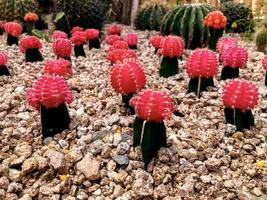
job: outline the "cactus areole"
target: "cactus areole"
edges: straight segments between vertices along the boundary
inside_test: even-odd
[[[21,39],[19,44],[20,50],[23,53],[25,53],[25,58],[26,62],[31,62],[42,61],[43,59],[42,55],[39,50],[41,47],[42,49],[42,45],[38,38],[35,36],[26,36],[22,38]]]
[[[225,106],[224,112],[225,114],[226,123],[229,123],[235,125],[238,131],[242,131],[244,129],[248,129],[252,126],[254,126],[254,118],[251,111],[258,103],[259,98],[259,94],[257,86],[252,82],[245,80],[233,79],[235,80],[230,80],[225,83],[223,87],[223,90],[222,99]]]
[[[178,36],[169,36],[165,37],[162,43],[161,49],[161,53],[163,57],[161,64],[159,73],[160,75],[161,76],[166,78],[174,75],[178,73],[178,57],[181,57],[183,53],[184,47],[184,42],[182,38]]]
[[[203,49],[198,49],[194,50],[192,54],[189,57],[186,63],[186,67],[188,75],[189,75],[190,79],[188,87],[188,93],[193,92],[197,93],[196,94],[198,98],[199,96],[202,91],[206,91],[208,86],[214,86],[213,76],[217,75],[218,69],[218,60],[216,54],[211,50],[205,48]]]
[[[27,96],[29,104],[36,109],[40,111],[41,117],[42,131],[43,137],[53,137],[57,133],[61,132],[65,129],[69,129],[69,125],[70,121],[69,113],[65,103],[71,103],[73,99],[72,94],[67,83],[62,76],[56,76],[44,75],[37,80],[34,84],[33,87],[27,90]]]
[[[8,61],[8,56],[6,52],[2,51],[0,51],[0,76],[6,75],[9,76],[10,74],[10,73],[6,65]]]
[[[86,32],[85,30],[87,39],[89,42],[89,49],[95,48],[98,49],[100,48],[100,42],[99,37],[100,33],[99,30],[95,29],[86,29]]]
[[[134,147],[141,145],[143,159],[146,170],[148,165],[152,158],[156,156],[157,153],[160,148],[166,146],[166,128],[164,124],[163,120],[169,118],[174,111],[175,111],[175,107],[172,98],[166,94],[162,92],[150,90],[144,90],[130,100],[130,105],[134,106],[137,116],[134,122],[133,128],[134,136]]]
[[[140,64],[137,60],[133,59],[127,59],[122,62],[116,64],[112,67],[111,72],[111,84],[115,91],[121,94],[122,94],[122,100],[124,104],[125,108],[130,109],[131,113],[134,114],[134,109],[129,104],[129,102],[133,95],[137,92],[144,88],[144,87],[146,83],[146,78],[142,68]]]
[[[23,29],[21,25],[22,24],[20,24],[16,22],[8,22],[4,24],[5,33],[6,31],[8,35],[7,38],[7,45],[12,46],[13,44],[18,45],[18,38],[21,33],[22,33]]]

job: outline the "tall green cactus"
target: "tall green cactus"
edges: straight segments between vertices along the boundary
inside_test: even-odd
[[[267,22],[265,22],[261,28],[256,32],[255,39],[256,44],[258,51],[261,51],[266,53],[267,51]]]
[[[37,0],[0,0],[0,20],[9,21],[18,20],[22,22],[25,14],[28,12],[33,12],[37,11],[38,5],[39,4],[35,1]]]
[[[161,28],[161,33],[165,35],[173,34],[183,37],[185,42],[185,47],[188,49],[193,49],[206,46],[208,38],[209,32],[208,28],[204,26],[204,18],[209,12],[213,10],[211,6],[207,4],[187,4],[183,5],[180,5],[169,11],[164,17],[162,21]]]
[[[151,3],[146,5],[141,9],[136,18],[135,23],[136,28],[140,30],[159,30],[160,28],[161,21],[166,13],[167,11],[167,7],[162,4],[156,3]]]

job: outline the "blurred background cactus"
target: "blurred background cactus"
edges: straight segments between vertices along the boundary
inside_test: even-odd
[[[258,52],[259,51],[261,51],[265,53],[267,52],[267,21],[265,21],[262,26],[262,27],[258,29],[255,35],[255,40]]]

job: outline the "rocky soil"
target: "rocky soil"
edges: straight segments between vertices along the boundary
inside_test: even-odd
[[[188,77],[184,68],[186,58],[191,51],[186,51],[182,61],[180,61],[180,71],[178,75],[165,79],[158,76],[159,58],[153,53],[154,49],[148,44],[148,39],[152,32],[138,32],[140,39],[138,54],[147,76],[147,87],[168,92],[175,99],[177,110],[183,115],[177,116],[173,115],[171,119],[165,122],[167,127],[168,141],[167,147],[161,149],[158,156],[150,163],[148,171],[144,171],[141,155],[140,148],[134,149],[132,145],[132,124],[135,116],[129,115],[121,103],[121,97],[112,90],[109,81],[110,64],[105,58],[105,51],[107,47],[104,43],[101,50],[94,49],[90,51],[86,48],[87,57],[72,58],[74,74],[68,81],[72,89],[74,100],[68,107],[72,121],[69,129],[51,138],[43,139],[40,130],[40,117],[38,112],[28,105],[25,95],[25,90],[41,75],[44,62],[30,63],[24,63],[24,57],[16,46],[9,47],[5,45],[5,37],[0,38],[0,49],[8,51],[9,57],[8,67],[12,73],[12,77],[0,77],[0,192],[0,200],[76,200],[118,200],[153,199],[176,200],[182,199],[193,200],[227,200],[231,199],[248,200],[267,200],[267,167],[259,165],[260,161],[267,162],[267,89],[264,85],[264,72],[261,65],[263,54],[256,51],[253,44],[243,42],[239,43],[248,48],[250,56],[247,68],[241,70],[241,78],[255,81],[259,87],[261,97],[259,105],[253,111],[257,125],[253,129],[242,132],[236,132],[235,127],[224,123],[223,105],[220,96],[222,82],[217,76],[215,82],[216,87],[204,93],[199,100],[192,94],[187,94]],[[43,41],[44,45],[42,52],[45,60],[54,57],[50,44]]]

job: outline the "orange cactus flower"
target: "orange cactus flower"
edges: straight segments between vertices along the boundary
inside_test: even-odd
[[[209,13],[208,14],[205,18],[204,20],[204,24],[209,27],[211,27],[215,29],[221,29],[225,27],[226,25],[227,19],[221,11],[213,11]]]
[[[34,22],[38,20],[39,18],[37,14],[32,12],[27,12],[29,13],[26,13],[24,17],[24,21],[29,21]]]

